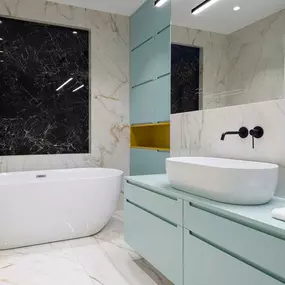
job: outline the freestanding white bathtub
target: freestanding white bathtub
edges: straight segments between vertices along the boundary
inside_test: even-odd
[[[89,236],[95,234],[101,230],[109,220],[116,209],[121,189],[123,172],[115,169],[87,168],[85,169],[51,170],[43,171],[35,171],[12,173],[4,173],[0,174],[0,250],[38,244]]]

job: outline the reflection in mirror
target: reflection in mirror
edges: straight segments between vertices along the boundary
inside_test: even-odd
[[[172,0],[172,113],[214,108],[272,100],[284,98],[285,67],[284,63],[285,51],[285,0],[220,0],[197,14],[193,15],[190,11],[201,4],[203,0]],[[180,58],[178,63],[176,57]]]

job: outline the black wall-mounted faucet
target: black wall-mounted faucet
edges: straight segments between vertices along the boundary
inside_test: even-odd
[[[244,139],[248,137],[249,133],[248,129],[246,127],[242,127],[238,130],[240,131],[229,131],[222,134],[221,139],[223,141],[224,141],[226,136],[229,135],[239,135],[241,139],[242,138]]]
[[[259,139],[263,137],[264,133],[264,129],[262,127],[258,126],[257,125],[254,129],[250,130],[250,134],[252,137],[252,147],[254,150],[255,146],[255,139]]]

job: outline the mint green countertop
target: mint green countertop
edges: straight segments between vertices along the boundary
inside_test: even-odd
[[[253,228],[285,240],[285,222],[280,221],[273,219],[271,213],[273,209],[285,207],[285,199],[277,198],[275,197],[272,201],[267,204],[258,206],[247,206],[233,205],[217,202],[174,189],[170,185],[166,175],[146,175],[144,176],[134,176],[125,178],[129,183],[175,198],[186,200],[199,207],[208,211],[239,223]]]

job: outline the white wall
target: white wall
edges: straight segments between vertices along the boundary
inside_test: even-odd
[[[129,169],[129,17],[122,16],[59,4],[38,0],[0,0],[0,15],[9,17],[49,23],[90,29],[91,33],[91,120],[91,154],[24,156],[0,156],[0,172],[42,169],[50,169],[80,167],[109,167],[121,169],[128,175]]]

